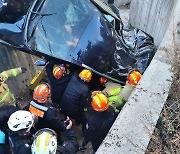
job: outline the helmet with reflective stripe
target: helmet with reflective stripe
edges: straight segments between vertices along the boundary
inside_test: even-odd
[[[92,95],[92,103],[91,101],[92,106],[95,111],[100,111],[98,112],[104,111],[108,109],[109,105],[107,97],[103,94],[98,92],[99,93],[95,93],[93,97]]]
[[[45,103],[47,100],[50,94],[50,86],[47,84],[42,84],[38,85],[34,90],[33,97],[33,99],[38,101],[40,103]]]
[[[61,65],[54,65],[53,70],[53,74],[54,78],[58,79],[62,78],[65,74],[66,73],[66,69],[64,65],[63,64]]]
[[[142,76],[140,72],[138,71],[131,71],[128,75],[128,83],[132,85],[137,85]]]
[[[47,128],[44,128],[40,130],[35,134],[33,143],[31,147],[32,154],[56,154],[57,144],[57,136],[55,132],[51,129]]]
[[[22,110],[18,110],[20,111],[17,111],[12,114],[11,115],[9,118],[8,122],[8,126],[10,130],[15,131],[23,130],[25,129],[27,133],[30,130],[34,123],[33,115],[30,112]]]
[[[82,80],[88,82],[90,82],[92,77],[92,72],[91,71],[87,69],[83,69],[79,74],[79,76],[81,79]]]

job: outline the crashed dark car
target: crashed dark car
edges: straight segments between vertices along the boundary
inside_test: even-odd
[[[149,64],[155,52],[155,48],[153,43],[153,39],[148,35],[137,29],[135,33],[140,35],[134,39],[133,45],[128,45],[123,36],[123,25],[118,14],[112,11],[112,9],[107,5],[97,0],[60,0],[31,0],[24,2],[24,0],[18,1],[22,6],[18,8],[19,12],[8,16],[8,11],[3,11],[8,8],[11,1],[5,6],[1,5],[0,16],[0,43],[10,46],[25,52],[45,57],[48,59],[53,59],[78,65],[92,70],[93,72],[111,79],[117,82],[125,82],[127,74],[131,69],[136,69],[143,73]],[[13,2],[18,0],[11,0]]]

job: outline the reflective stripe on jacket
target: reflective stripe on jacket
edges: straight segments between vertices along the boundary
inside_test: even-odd
[[[7,84],[4,82],[10,77],[14,77],[21,73],[22,73],[22,71],[20,67],[19,68],[9,69],[11,70],[4,71],[1,73],[0,74],[0,107],[8,105],[15,105],[15,100],[14,96],[10,91]]]
[[[6,80],[10,77],[15,77],[21,73],[22,73],[21,67],[17,68],[11,69],[10,70],[4,71],[1,73],[0,73],[5,79]]]

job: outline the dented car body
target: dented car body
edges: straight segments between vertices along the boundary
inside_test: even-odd
[[[149,64],[155,52],[155,48],[153,43],[153,39],[148,35],[144,33],[137,38],[135,38],[134,47],[127,44],[123,36],[122,29],[122,23],[119,18],[119,16],[113,16],[111,12],[108,11],[109,7],[106,5],[98,5],[102,3],[98,1],[78,0],[80,1],[68,0],[62,0],[60,3],[59,0],[36,0],[24,3],[22,0],[21,4],[26,5],[27,10],[19,13],[17,17],[13,17],[13,21],[9,18],[1,20],[0,18],[0,43],[7,45],[28,53],[45,57],[49,60],[54,59],[65,62],[88,68],[98,74],[106,77],[118,82],[124,82],[130,69],[138,69],[142,74]],[[2,8],[7,6],[1,6],[0,16],[2,15]]]

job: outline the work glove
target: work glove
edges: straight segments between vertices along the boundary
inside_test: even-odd
[[[0,130],[0,144],[5,144],[5,136],[4,132]]]
[[[21,69],[23,74],[24,73],[28,70],[27,69],[22,67]]]

